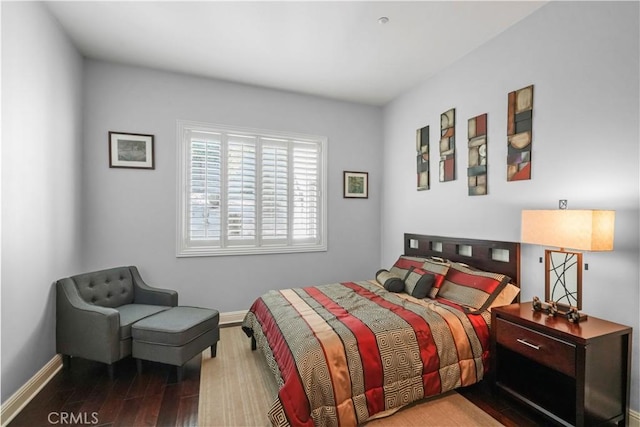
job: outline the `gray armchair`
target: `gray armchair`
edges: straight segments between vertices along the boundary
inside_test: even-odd
[[[114,372],[113,363],[131,354],[132,349],[131,326],[137,321],[178,305],[178,294],[174,291],[149,287],[143,280],[135,266],[108,269],[82,274],[59,280],[56,284],[56,340],[57,352],[62,354],[64,367],[68,367],[72,356],[107,363],[109,375],[113,379]]]

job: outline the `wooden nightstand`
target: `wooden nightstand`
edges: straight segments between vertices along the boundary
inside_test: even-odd
[[[559,425],[592,426],[615,423],[620,426],[628,425],[632,328],[589,316],[588,320],[574,324],[561,317],[550,317],[545,314],[533,311],[531,303],[527,302],[492,309],[492,366],[491,377],[496,389],[504,392],[538,411]]]

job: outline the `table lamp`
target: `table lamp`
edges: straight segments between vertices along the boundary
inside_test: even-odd
[[[521,242],[526,243],[559,248],[559,251],[553,250],[545,250],[545,270],[546,274],[545,295],[545,301],[556,303],[561,308],[581,310],[581,302],[582,254],[565,250],[570,249],[581,251],[613,251],[615,211],[605,210],[577,210],[559,209],[557,210],[523,210],[521,220]]]

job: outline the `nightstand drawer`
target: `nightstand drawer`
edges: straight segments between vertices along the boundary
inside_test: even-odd
[[[498,318],[495,325],[496,337],[496,341],[503,346],[535,361],[575,378],[576,362],[576,350],[574,345],[510,322],[500,318]]]

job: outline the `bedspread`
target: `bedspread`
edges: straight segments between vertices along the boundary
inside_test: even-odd
[[[416,299],[408,295],[389,292],[375,282],[364,281],[271,291],[256,300],[243,321],[243,330],[256,341],[276,377],[279,389],[278,396],[268,414],[273,426],[354,426],[362,423],[378,413],[479,381],[488,368],[490,314],[467,315],[457,306],[445,300]]]

